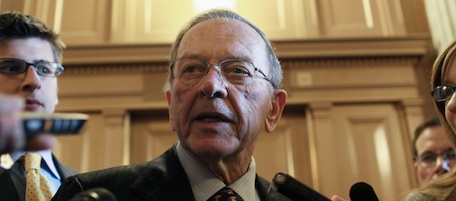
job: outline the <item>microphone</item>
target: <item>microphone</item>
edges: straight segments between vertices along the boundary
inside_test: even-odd
[[[82,192],[78,194],[69,201],[117,201],[117,200],[113,194],[108,190],[104,188],[95,188]]]
[[[274,190],[294,201],[330,201],[330,199],[313,189],[289,175],[285,173],[279,172],[274,177],[269,190]]]
[[[357,182],[359,183],[355,183],[351,188],[349,194],[351,200],[354,201],[379,201],[379,200],[375,192],[372,187],[368,184],[364,182]]]

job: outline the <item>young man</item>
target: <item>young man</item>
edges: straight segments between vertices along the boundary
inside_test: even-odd
[[[63,48],[63,44],[55,33],[43,23],[36,18],[18,13],[4,13],[0,15],[0,93],[15,96],[22,98],[23,104],[23,110],[30,112],[37,112],[50,113],[54,112],[55,107],[58,102],[57,91],[57,77],[63,72],[63,68],[60,64],[61,52]],[[10,152],[11,157],[15,163],[10,169],[0,169],[0,200],[7,200],[11,201],[20,200],[48,200],[57,190],[64,179],[76,173],[77,172],[59,163],[50,150],[35,151],[36,154],[29,154],[29,152],[22,151]],[[27,163],[25,158],[32,155],[37,156],[43,160],[38,160],[40,174],[44,175],[45,180],[40,183],[48,183],[47,191],[43,193],[41,189],[29,193],[29,186],[33,182],[26,182],[25,167]],[[12,125],[2,124],[2,129]],[[52,144],[47,147],[51,148]]]
[[[226,192],[229,199],[250,201],[261,200],[287,200],[278,193],[268,193],[269,182],[257,175],[255,161],[252,157],[258,135],[262,129],[272,133],[278,123],[283,111],[287,95],[285,91],[281,89],[282,69],[270,43],[261,31],[241,16],[227,10],[214,10],[198,16],[179,33],[171,51],[169,80],[170,88],[166,93],[169,105],[169,112],[171,129],[175,131],[179,139],[178,143],[157,159],[142,164],[113,168],[75,176],[65,182],[55,196],[53,200],[69,200],[78,193],[97,187],[103,187],[110,191],[120,200],[152,200],[169,201],[174,200],[199,201],[214,200],[227,195],[219,195],[218,192]]]
[[[418,180],[421,186],[429,182],[438,178],[449,171],[456,163],[456,157],[454,148],[438,118],[434,118],[422,123],[415,131],[415,137],[413,142],[414,154],[414,169]]]

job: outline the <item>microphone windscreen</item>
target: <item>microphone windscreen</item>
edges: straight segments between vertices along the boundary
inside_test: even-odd
[[[78,194],[69,201],[117,201],[117,200],[113,194],[108,190],[104,188],[94,188],[80,193]]]
[[[303,183],[291,176],[285,173],[279,172],[275,176],[271,184],[270,189],[273,189],[285,196],[294,201],[330,201],[330,199],[326,197],[322,194],[309,187]]]
[[[360,182],[356,183],[351,187],[349,195],[351,200],[352,201],[379,201],[379,200],[375,192],[372,187],[368,184],[364,182]]]

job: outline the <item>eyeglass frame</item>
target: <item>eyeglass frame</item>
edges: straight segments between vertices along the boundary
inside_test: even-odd
[[[456,87],[452,86],[442,85],[440,85],[435,88],[435,89],[431,91],[431,95],[437,103],[438,102],[443,102],[450,99],[452,96],[456,91]],[[449,95],[444,98],[438,96],[444,93],[437,93],[443,91],[442,89],[447,89],[445,88],[451,89],[453,90],[450,95]]]
[[[0,74],[21,74],[27,71],[27,69],[31,66],[32,66],[37,74],[42,77],[48,77],[55,78],[60,76],[63,72],[64,71],[64,67],[59,63],[55,62],[51,62],[43,60],[38,61],[33,63],[30,63],[24,60],[16,58],[0,58],[0,63],[3,61],[15,61],[20,63],[25,64],[25,69],[24,67],[23,71],[11,72],[3,72],[1,69],[3,68],[0,68]],[[50,64],[52,68],[53,66],[54,73],[49,75],[43,74],[40,72],[37,66],[38,65],[43,63],[48,64]]]
[[[221,64],[232,61],[239,61],[246,62],[252,65],[254,69],[253,73],[249,72],[249,77],[254,78],[254,76],[255,72],[259,72],[260,74],[264,76],[265,77],[260,77],[267,81],[273,86],[275,85],[272,82],[261,69],[257,68],[251,61],[245,59],[237,58],[232,58],[223,60],[218,63],[211,63],[200,57],[194,56],[196,57],[190,56],[185,56],[175,60],[170,66],[171,78],[175,80],[175,76],[173,70],[175,65],[179,60],[186,59],[196,59],[207,64],[206,71],[206,72],[203,77],[206,76],[212,66],[216,67],[216,69],[219,74],[219,76],[223,77],[226,79],[222,74],[222,70],[220,68]]]
[[[438,154],[431,152],[426,152],[423,154],[419,155],[415,155],[414,158],[415,162],[422,164],[421,166],[424,167],[432,167],[436,164],[438,157],[442,157],[443,161],[445,161],[448,163],[455,163],[456,161],[456,155],[455,150],[451,149],[447,150],[442,153]],[[423,155],[431,156],[429,155],[432,154],[432,157],[435,157],[433,161],[426,161],[421,158],[425,157]],[[448,156],[448,155],[452,155],[453,159],[449,159]]]

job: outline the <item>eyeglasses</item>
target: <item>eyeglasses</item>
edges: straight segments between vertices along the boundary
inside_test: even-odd
[[[456,90],[456,87],[451,86],[447,86],[443,85],[444,86],[437,86],[431,93],[436,102],[442,102],[447,100],[451,98],[453,94]]]
[[[23,73],[27,70],[29,66],[33,66],[38,75],[45,77],[56,77],[60,76],[63,72],[64,68],[61,64],[52,62],[44,61],[40,61],[33,63],[29,63],[23,60],[14,58],[3,58],[1,59],[0,60],[0,73],[7,74],[19,74]]]
[[[265,74],[259,69],[254,66],[251,62],[245,60],[239,59],[227,59],[222,61],[218,64],[211,64],[198,57],[184,57],[176,60],[171,67],[171,71],[175,65],[178,72],[177,78],[191,85],[199,83],[204,76],[209,72],[211,66],[215,67],[220,76],[223,76],[226,80],[232,84],[237,85],[245,85],[250,84],[254,77],[253,75],[258,72],[263,76],[262,78],[272,84]]]
[[[441,154],[437,154],[432,152],[427,152],[414,158],[416,162],[421,163],[419,164],[423,167],[434,167],[438,157],[442,155],[442,159],[448,163],[454,165],[454,164],[456,160],[456,155],[454,150],[452,149],[446,151]]]

